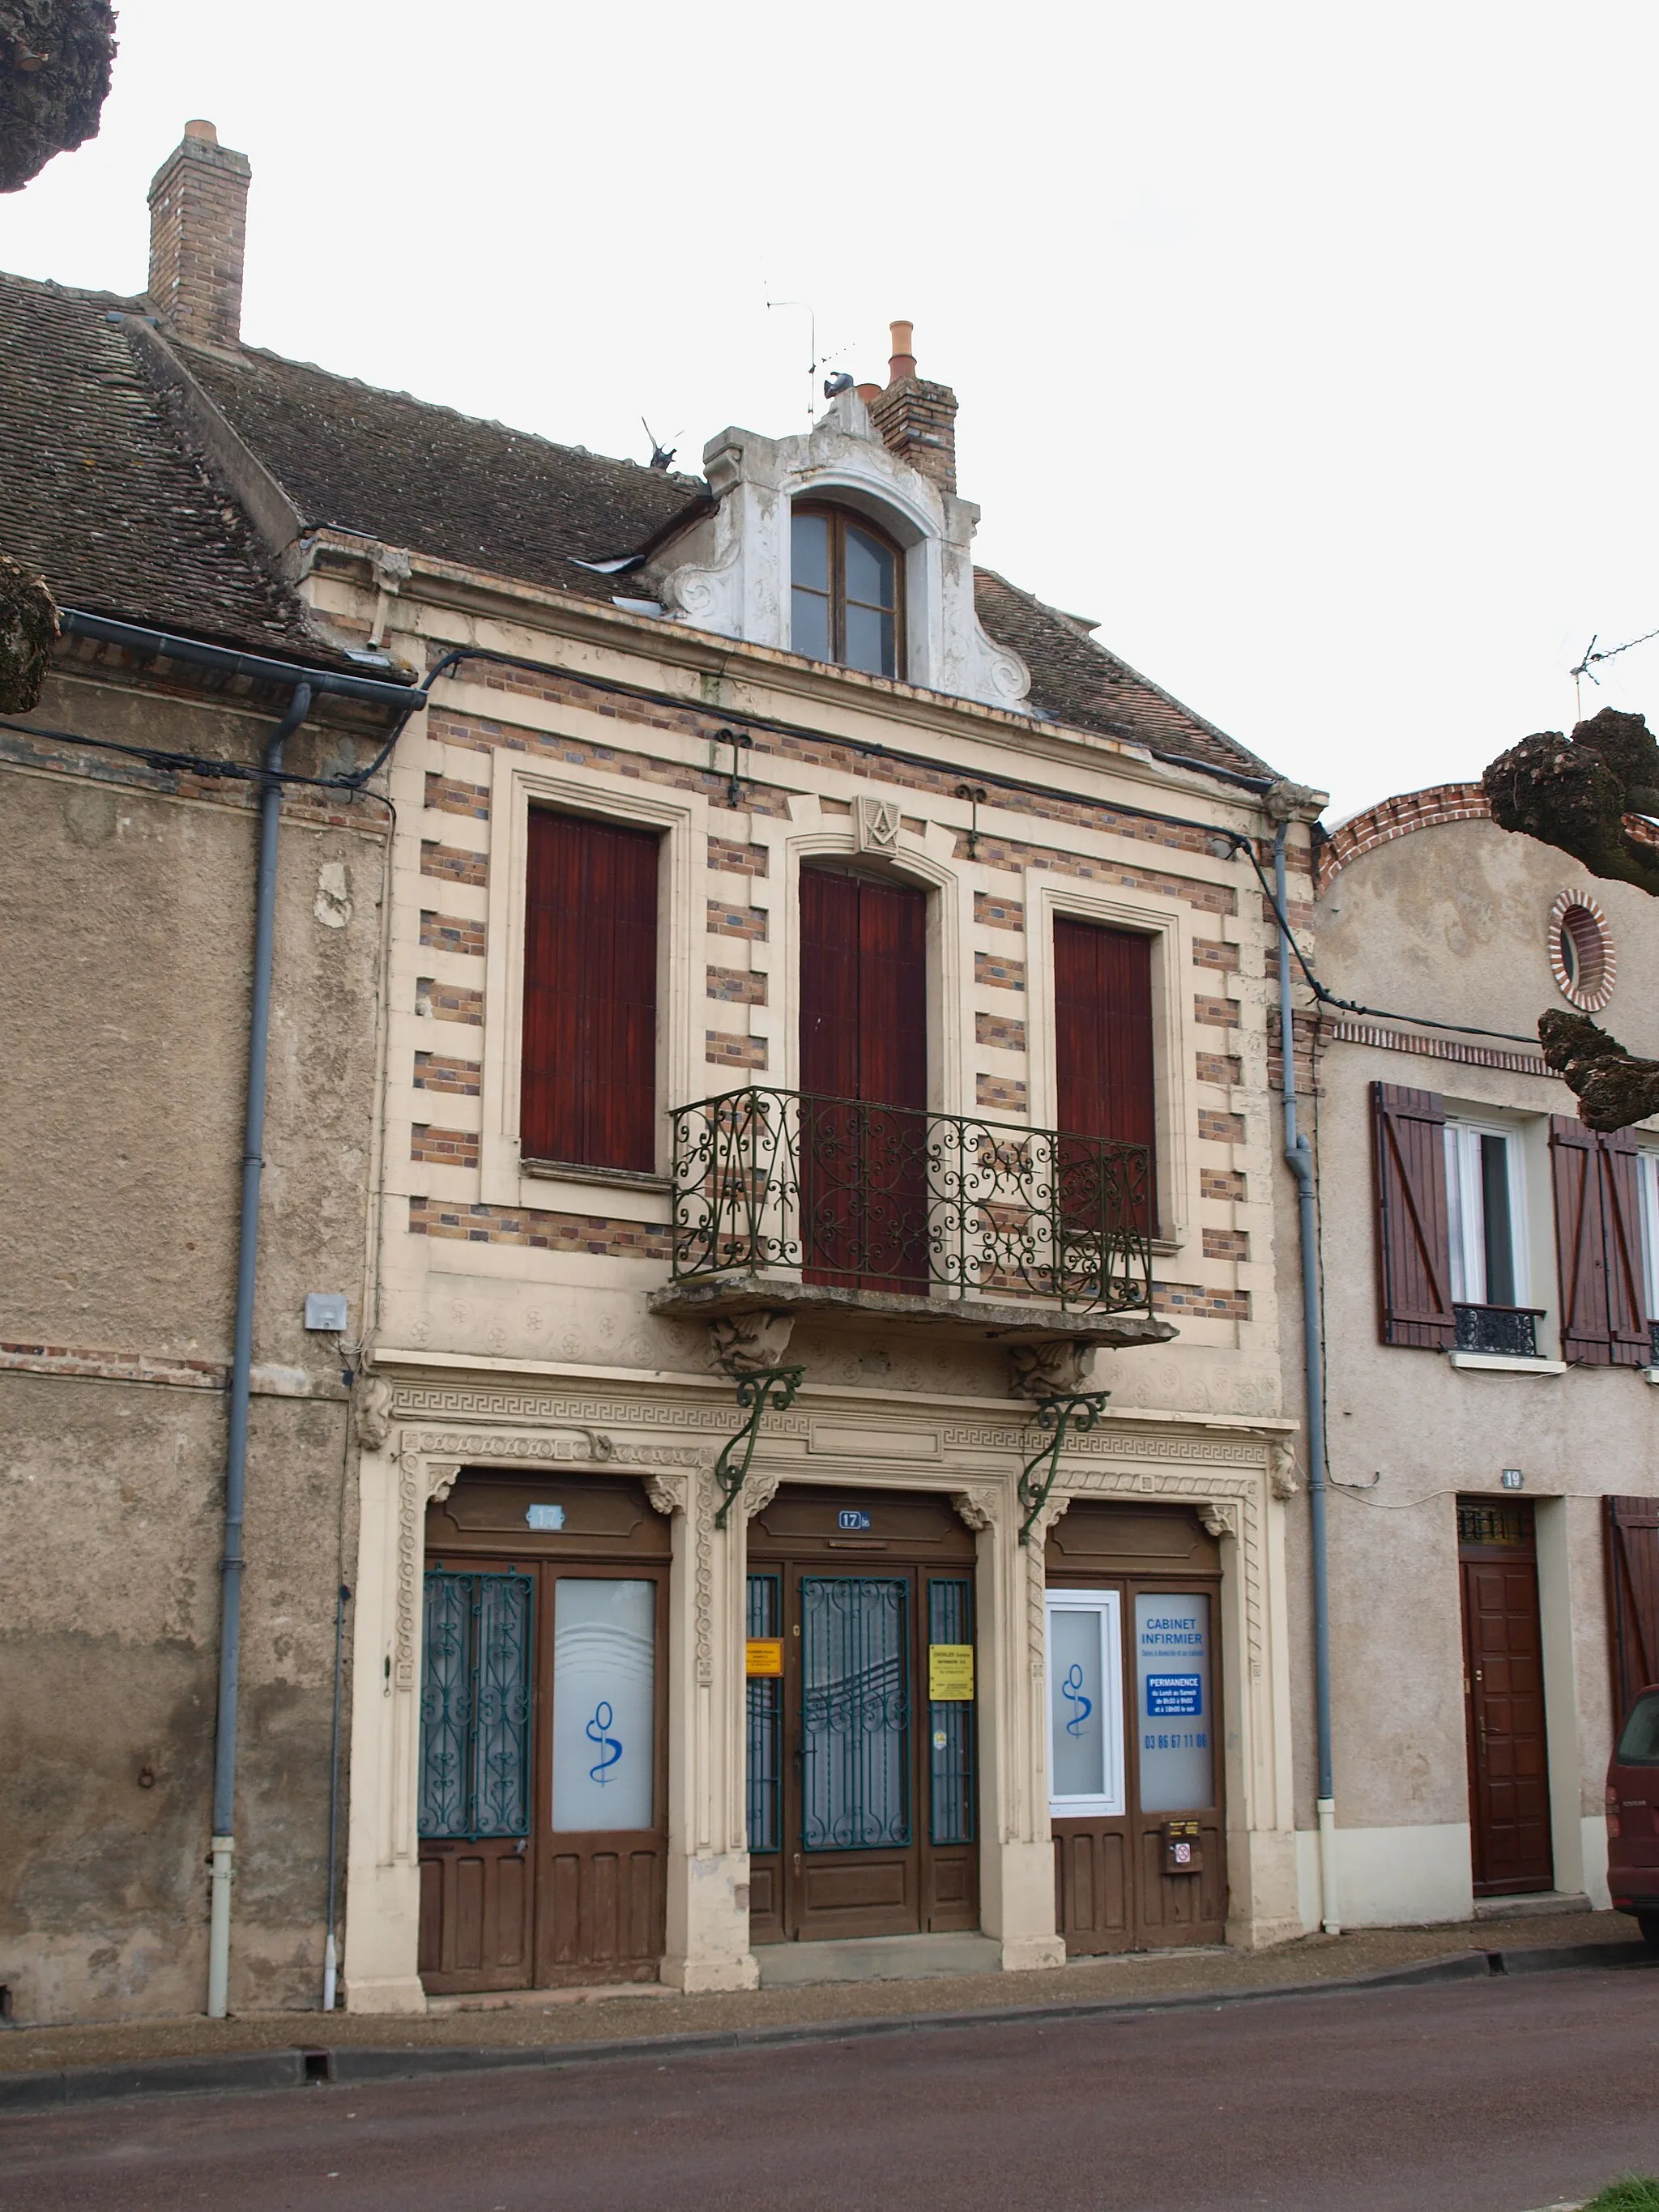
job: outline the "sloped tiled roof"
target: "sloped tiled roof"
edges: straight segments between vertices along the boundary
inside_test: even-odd
[[[710,498],[702,480],[611,459],[248,348],[234,360],[174,342],[176,350],[239,434],[282,485],[307,525],[325,525],[532,585],[605,600],[627,584],[578,566],[634,554],[703,510]]]
[[[319,662],[340,658],[310,630],[298,600],[280,583],[242,514],[190,452],[121,325],[107,317],[131,303],[0,274],[0,548],[43,574],[59,604],[270,654]]]
[[[1143,745],[1157,755],[1178,757],[1246,776],[1272,778],[1275,772],[1261,760],[1095,641],[1082,622],[1042,603],[990,570],[975,570],[975,605],[981,625],[996,641],[1018,653],[1032,673],[1029,704],[1065,723]]]

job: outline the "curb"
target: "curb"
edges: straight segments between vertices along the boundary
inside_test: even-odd
[[[1557,1971],[1659,1966],[1639,1940],[1492,1952],[1475,1950],[1342,1979],[1263,1987],[988,2008],[957,2012],[790,2024],[545,2045],[320,2046],[0,2074],[0,2113],[50,2111],[91,2102],[152,2095],[283,2089],[324,2082],[366,2084],[442,2075],[538,2068],[554,2069],[598,2063],[856,2040],[929,2031],[1140,2016],[1297,1998],[1370,1992]]]

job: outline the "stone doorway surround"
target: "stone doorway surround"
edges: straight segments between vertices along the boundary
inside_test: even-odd
[[[1014,1486],[1037,1441],[1029,1407],[1012,1399],[945,1397],[806,1384],[792,1408],[767,1419],[739,1510],[718,1531],[713,1462],[739,1420],[729,1381],[690,1376],[592,1376],[384,1350],[360,1401],[360,1492],[343,1978],[349,2010],[423,2013],[427,2000],[416,1968],[419,1895],[416,1804],[425,1510],[468,1467],[627,1471],[673,1523],[669,1638],[669,1860],[665,1984],[690,1991],[755,1988],[760,1977],[748,1940],[744,1647],[747,1522],[785,1481],[942,1491],[977,1537],[981,1922],[1006,1971],[1062,1964],[1065,1947],[1055,1931],[1046,1773],[1043,1538],[1074,1498],[1189,1504],[1221,1540],[1231,1942],[1260,1948],[1301,1933],[1296,1889],[1283,1502],[1294,1492],[1286,1420],[1109,1408],[1095,1431],[1068,1438],[1051,1497],[1022,1547]]]

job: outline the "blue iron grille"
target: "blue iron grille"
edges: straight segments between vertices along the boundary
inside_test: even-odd
[[[934,1844],[971,1844],[975,1834],[975,1705],[974,1701],[934,1701],[930,1704],[930,1838]],[[928,1585],[929,1643],[972,1644],[972,1586],[969,1578],[930,1578]]]
[[[518,1573],[456,1573],[437,1566],[426,1572],[418,1830],[423,1837],[453,1839],[529,1834],[533,1586],[529,1577]]]
[[[781,1783],[782,1684],[778,1678],[755,1677],[747,1681],[747,1747],[746,1793],[748,1848],[751,1853],[772,1852],[781,1848]],[[747,1584],[746,1634],[752,1638],[777,1638],[781,1633],[781,1579],[776,1574],[750,1574]]]
[[[908,1586],[906,1581],[837,1577],[802,1578],[802,1845],[807,1851],[907,1846],[912,1838],[909,1795]]]

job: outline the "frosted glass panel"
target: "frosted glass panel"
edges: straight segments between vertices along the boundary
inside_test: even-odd
[[[1121,1665],[1119,1596],[1114,1591],[1050,1593],[1048,1605],[1050,1808],[1055,1817],[1115,1816],[1124,1810]]]
[[[655,1584],[650,1581],[563,1578],[557,1583],[555,1611],[552,1753],[552,1826],[556,1832],[651,1828],[653,1823]]]
[[[1135,1599],[1140,1807],[1144,1812],[1189,1811],[1214,1804],[1213,1740],[1209,1639],[1209,1601],[1205,1595],[1143,1595]]]

